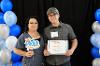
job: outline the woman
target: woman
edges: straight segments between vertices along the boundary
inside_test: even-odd
[[[25,32],[20,35],[18,39],[18,42],[15,49],[14,48],[14,52],[22,56],[23,56],[23,58],[22,62],[23,66],[43,66],[43,59],[44,61],[43,54],[44,46],[44,42],[42,37],[38,31],[38,22],[36,18],[35,17],[32,17],[28,18],[25,24]]]

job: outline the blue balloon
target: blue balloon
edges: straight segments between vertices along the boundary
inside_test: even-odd
[[[21,31],[21,27],[18,25],[14,25],[10,27],[10,35],[13,36],[18,36],[19,35]]]
[[[4,1],[11,1],[9,0],[1,0]]]
[[[17,63],[12,63],[12,66],[23,66],[21,62],[15,62]]]
[[[3,16],[4,18],[4,15],[1,11],[0,13],[0,24],[5,24],[4,20]]]
[[[90,36],[90,41],[93,46],[100,48],[100,34],[98,33],[94,33],[96,34],[92,34],[91,38]]]
[[[95,13],[95,17],[96,21],[99,21],[100,23],[100,9],[97,9]]]
[[[99,49],[99,48],[94,47],[91,49],[91,53],[94,58],[100,58]]]
[[[2,0],[1,3],[1,10],[4,12],[12,10],[12,8],[13,6],[11,1],[7,0]]]
[[[11,54],[11,59],[12,63],[19,62],[23,61],[22,60],[22,56],[21,56],[17,54],[12,51]]]
[[[4,19],[5,23],[9,26],[15,25],[17,22],[17,17],[15,13],[11,11],[7,11],[4,15]]]

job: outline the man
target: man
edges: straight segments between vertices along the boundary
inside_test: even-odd
[[[52,7],[47,10],[47,15],[49,20],[51,24],[51,25],[46,28],[45,27],[44,34],[45,39],[46,47],[44,51],[44,55],[46,56],[47,66],[71,66],[70,61],[70,56],[72,55],[76,48],[78,43],[74,32],[71,26],[67,24],[65,24],[59,21],[59,19],[60,15],[58,10],[54,7]],[[53,49],[48,47],[52,44],[52,41],[51,42],[50,44],[50,40],[54,40],[57,42],[62,41],[58,44],[62,44],[66,45],[64,46],[66,50],[65,51],[65,52],[60,54],[60,52],[62,52],[65,50],[63,49],[62,51],[60,46],[57,50],[57,46],[52,52],[51,49]],[[66,41],[71,40],[71,48],[68,48],[69,43]],[[54,43],[55,45],[57,44],[55,43]],[[66,43],[61,43],[64,42]],[[52,53],[55,52],[57,53]],[[57,51],[54,51],[55,50]]]

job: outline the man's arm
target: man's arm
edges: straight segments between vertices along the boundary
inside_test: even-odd
[[[73,39],[72,42],[71,50],[73,50],[73,53],[77,47],[78,43],[77,39]]]
[[[67,56],[71,56],[77,47],[78,43],[77,39],[73,39],[72,42],[71,50],[70,48],[65,54]]]

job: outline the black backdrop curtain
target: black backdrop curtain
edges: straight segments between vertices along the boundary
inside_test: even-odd
[[[90,53],[92,46],[89,40],[89,39],[91,35],[92,34],[93,34],[91,27],[92,23],[95,21],[94,17],[94,13],[96,9],[100,7],[100,0],[10,0],[12,1],[14,6],[13,9],[13,10],[16,14],[18,18],[18,22],[17,22],[22,28],[22,32],[23,30],[24,24],[27,17],[32,16],[36,16],[38,17],[39,25],[40,23],[39,29],[41,33],[43,33],[43,29],[48,25],[49,25],[49,23],[47,17],[46,12],[48,8],[53,6],[57,8],[58,8],[58,9],[60,13],[60,19],[62,22],[70,24],[73,28],[77,36],[79,42],[78,47],[74,53],[74,56],[73,54],[71,59],[72,63],[72,66],[93,66],[91,65],[93,58]]]

